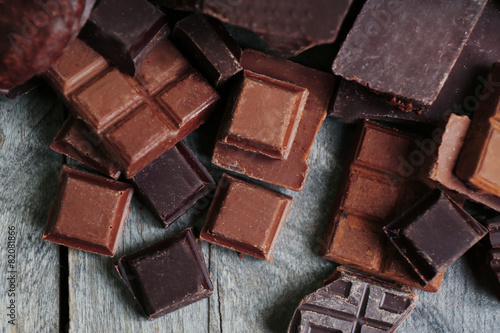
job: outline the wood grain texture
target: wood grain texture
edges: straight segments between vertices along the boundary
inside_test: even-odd
[[[57,332],[59,323],[59,246],[41,240],[42,232],[45,226],[48,209],[55,193],[59,170],[63,161],[62,157],[50,150],[48,146],[62,123],[62,109],[55,96],[45,88],[12,102],[0,95],[0,131],[3,143],[0,147],[0,239],[2,244],[0,251],[1,270],[0,275],[1,284],[0,299],[1,313],[0,332]],[[14,226],[17,232],[16,247],[17,274],[16,299],[17,320],[15,326],[8,324],[7,309],[10,299],[7,294],[8,287],[7,278],[7,238],[8,226]]]

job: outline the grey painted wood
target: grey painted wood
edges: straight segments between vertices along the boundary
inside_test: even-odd
[[[59,321],[59,253],[58,246],[41,240],[42,232],[46,222],[47,212],[54,196],[59,172],[63,159],[56,153],[51,151],[48,146],[62,123],[63,118],[60,105],[51,91],[43,89],[15,101],[9,101],[0,95],[0,243],[1,280],[0,300],[1,313],[0,326],[2,332],[57,332]],[[10,300],[7,293],[9,286],[6,279],[11,274],[7,272],[7,234],[9,226],[14,226],[17,232],[16,247],[17,272],[17,284],[15,294],[17,318],[15,327],[9,324],[6,309]]]

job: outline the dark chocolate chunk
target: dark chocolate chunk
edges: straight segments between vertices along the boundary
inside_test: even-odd
[[[428,283],[464,254],[470,248],[486,235],[487,230],[439,189],[435,189],[423,198],[400,217],[384,227],[384,231],[391,241],[412,266],[422,280],[424,286]]]
[[[219,184],[213,201],[208,213],[206,222],[200,235],[200,239],[246,254],[268,261],[272,261],[272,252],[292,204],[293,198],[275,191],[224,174]]]
[[[477,255],[479,256],[480,268],[483,275],[492,291],[500,301],[500,217],[496,217],[486,222],[486,226],[489,232],[487,236],[483,238],[476,250]]]
[[[492,83],[491,87],[483,89],[484,98],[481,100],[477,110],[473,118],[458,160],[456,168],[456,172],[457,176],[470,186],[484,193],[500,196],[500,165],[498,157],[498,148],[500,145],[500,63],[495,63],[492,67],[487,80]]]
[[[66,0],[50,1],[28,0],[9,0],[0,2],[0,12],[2,17],[0,24],[0,94],[8,94],[10,90],[26,82],[32,77],[45,71],[61,56],[65,47],[75,38],[88,17],[95,0]]]
[[[12,100],[27,94],[33,90],[38,88],[42,83],[42,79],[37,76],[35,76],[30,79],[24,83],[11,89],[6,95],[6,97]]]
[[[324,333],[370,333],[395,332],[401,324],[414,309],[418,300],[417,294],[410,288],[397,286],[347,269],[343,267],[339,267],[330,279],[328,284],[303,299],[297,308],[288,329],[288,333],[309,333],[313,332]]]
[[[193,63],[199,67],[213,85],[218,86],[222,85],[235,75],[242,70],[239,60],[242,51],[223,26],[213,19],[207,19],[203,14],[195,13],[177,22],[172,33],[172,39]]]
[[[430,184],[421,179],[421,169],[425,161],[424,153],[418,149],[417,143],[421,139],[393,129],[387,128],[367,120],[359,126],[346,165],[332,208],[331,216],[321,246],[320,254],[326,259],[370,273],[374,275],[417,288],[422,288],[418,276],[411,267],[388,240],[383,231],[383,226],[398,216],[429,192]],[[443,276],[441,274],[423,290],[435,292],[439,289]]]
[[[128,214],[130,202],[133,194],[133,186],[89,173],[64,164],[60,175],[57,193],[50,210],[46,227],[41,239],[77,249],[113,257],[118,247],[124,224]]]
[[[114,263],[121,277],[140,305],[149,320],[153,320],[183,307],[210,296],[213,291],[213,285],[206,266],[203,253],[191,230],[191,228],[180,233],[136,252],[122,257]]]
[[[78,37],[112,63],[122,72],[133,77],[139,72],[144,59],[153,48],[170,32],[166,17],[161,10],[145,0],[99,0],[94,8],[86,24]]]
[[[211,176],[190,150],[183,142],[179,142],[157,159],[151,163],[133,177],[132,180],[138,192],[152,210],[162,221],[166,228],[191,207],[201,198],[208,194],[216,185]]]
[[[462,0],[451,2],[444,0],[425,2],[380,0],[367,0],[335,60],[332,68],[335,74],[364,85],[377,92],[382,93],[394,98],[393,103],[399,105],[403,110],[423,109],[434,102],[483,10],[487,0]]]
[[[141,70],[135,79],[121,73],[110,65],[100,56],[80,40],[76,40],[66,49],[64,54],[48,72],[47,77],[59,92],[74,115],[83,120],[101,139],[112,160],[116,162],[126,177],[130,178],[202,124],[212,112],[219,97],[217,93],[168,40],[161,41],[145,59]]]

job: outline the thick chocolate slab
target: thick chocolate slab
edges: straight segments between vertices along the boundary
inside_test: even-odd
[[[482,272],[485,279],[488,283],[491,290],[500,301],[500,218],[497,217],[485,223],[489,233],[483,239],[478,247],[476,252],[479,257]]]
[[[434,154],[434,160],[430,167],[429,178],[439,183],[450,190],[455,191],[471,200],[481,203],[494,209],[500,212],[500,198],[494,195],[486,194],[477,191],[469,187],[454,174],[454,171],[459,154],[464,142],[471,120],[466,116],[459,116],[454,114],[450,114],[448,121],[442,134],[439,142],[436,142],[437,148]]]
[[[42,239],[62,245],[86,251],[109,256],[113,256],[117,250],[125,221],[127,217],[130,203],[133,193],[133,189],[130,185],[99,176],[71,167],[64,165],[61,171],[56,196],[50,209],[47,224],[43,234]]]
[[[367,0],[336,58],[332,67],[335,74],[364,85],[377,92],[395,97],[394,103],[401,103],[400,107],[405,110],[422,109],[432,104],[438,95],[484,8],[486,1],[466,0],[451,2],[443,0],[417,3],[413,1]]]
[[[202,13],[195,13],[177,22],[172,33],[172,39],[190,60],[199,67],[211,83],[215,86],[221,86],[243,69],[239,63],[241,55],[241,50],[239,46],[221,24],[212,19],[207,19]]]
[[[417,143],[420,139],[394,129],[387,128],[370,121],[366,121],[358,127],[332,208],[330,219],[321,244],[320,255],[329,260],[396,282],[418,288],[422,288],[418,276],[385,236],[383,226],[397,217],[419,200],[421,196],[427,194],[431,185],[421,179],[421,169],[425,161],[425,155],[418,147]],[[439,289],[443,276],[442,274],[423,289],[434,292]]]
[[[98,134],[111,158],[117,163],[126,177],[130,178],[202,124],[211,113],[219,97],[216,92],[199,73],[194,70],[187,61],[169,41],[164,40],[157,45],[145,59],[141,70],[135,79],[121,73],[80,40],[76,40],[66,50],[64,54],[48,72],[46,76],[62,96],[72,112]]]
[[[156,7],[145,0],[99,0],[93,10],[87,22],[78,37],[85,42],[117,67],[122,72],[133,77],[139,72],[144,59],[151,50],[170,32],[165,15]]]
[[[146,316],[151,320],[158,318],[183,307],[210,296],[213,291],[213,285],[206,266],[203,253],[190,228],[185,231],[131,254],[122,257],[114,263],[121,277],[140,305]]]
[[[490,91],[483,89],[484,98],[480,103],[472,121],[457,162],[456,171],[457,176],[470,186],[482,192],[495,195],[500,197],[500,164],[498,158],[498,148],[500,144],[500,63],[495,63],[492,67],[490,73],[489,81],[493,83]]]
[[[285,161],[243,150],[225,143],[219,138],[216,143],[212,159],[212,163],[229,170],[236,172],[276,185],[296,191],[300,191],[304,186],[308,171],[307,159],[316,135],[324,120],[332,98],[336,80],[333,75],[314,70],[286,60],[272,57],[253,50],[245,50],[242,56],[241,63],[244,69],[305,88],[310,92],[289,155]]]
[[[467,113],[474,111],[478,103],[482,98],[481,89],[485,86],[490,86],[486,79],[491,64],[500,59],[500,44],[496,35],[490,31],[500,31],[500,1],[488,1],[481,16],[478,21],[438,96],[431,106],[419,114],[415,112],[403,112],[396,106],[392,106],[387,103],[387,97],[375,93],[359,84],[345,80],[341,81],[336,99],[330,115],[344,122],[352,123],[360,119],[364,119],[419,122],[437,125],[444,120],[446,115],[452,112],[460,114]]]
[[[341,266],[334,273],[327,284],[315,292],[306,296],[299,304],[288,329],[287,333],[343,333],[364,332],[368,333],[395,332],[402,323],[414,309],[418,300],[418,295],[410,288],[394,285],[347,269]]]
[[[246,254],[271,262],[273,249],[292,204],[293,198],[258,185],[224,174],[218,186],[215,196],[208,213],[207,218],[200,235],[200,239]]]
[[[179,142],[157,159],[151,163],[133,177],[132,180],[137,191],[150,208],[162,221],[165,228],[169,226],[199,200],[206,195],[215,187],[215,183],[211,176],[187,146],[183,142]]]
[[[407,259],[422,280],[424,286],[431,281],[453,263],[482,238],[486,235],[487,230],[439,189],[435,189],[394,221],[384,227],[384,232],[402,255]]]
[[[51,144],[50,148],[58,152],[76,160],[97,170],[117,180],[121,174],[117,166],[108,156],[102,146],[102,141],[81,121],[70,115],[59,131]]]

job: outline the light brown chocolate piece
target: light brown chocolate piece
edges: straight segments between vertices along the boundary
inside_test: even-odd
[[[213,201],[208,213],[207,219],[200,235],[200,239],[246,254],[268,261],[272,261],[272,252],[292,204],[293,198],[275,191],[239,179],[228,175],[224,174],[219,184]]]

